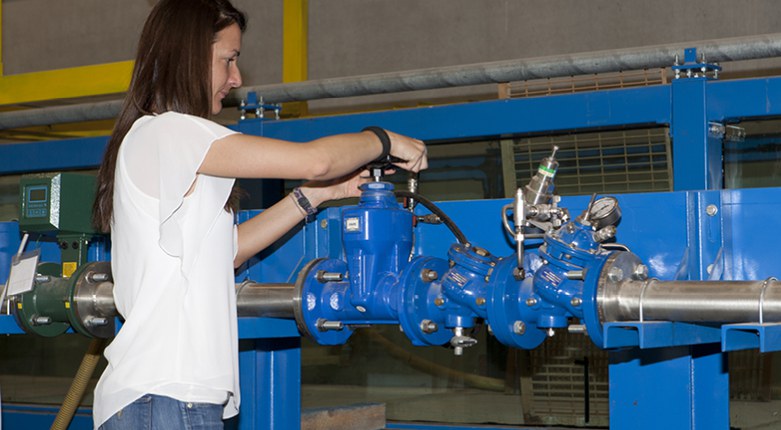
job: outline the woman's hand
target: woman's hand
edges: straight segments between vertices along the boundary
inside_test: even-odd
[[[390,155],[403,160],[394,164],[403,169],[412,172],[418,172],[427,168],[428,166],[426,146],[422,141],[385,130],[391,141]]]
[[[317,182],[319,181],[311,181],[307,182],[300,187],[302,192],[310,201],[313,206],[318,206],[327,201],[361,196],[359,186],[370,181],[370,176],[368,171],[359,171],[347,176],[329,181]]]

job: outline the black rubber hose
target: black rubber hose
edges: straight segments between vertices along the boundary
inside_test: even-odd
[[[396,190],[394,194],[398,197],[410,198],[420,203],[433,213],[439,217],[442,221],[454,235],[458,242],[465,245],[469,243],[466,237],[460,229],[456,225],[449,216],[448,216],[431,201],[419,194],[404,190]]]

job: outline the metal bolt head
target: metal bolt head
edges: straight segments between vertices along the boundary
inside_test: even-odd
[[[40,325],[48,325],[52,323],[52,318],[49,316],[44,316],[36,315],[32,317],[32,323],[37,326]]]
[[[716,206],[717,205],[711,204],[706,207],[706,214],[711,217],[716,215],[718,212],[718,207]]]
[[[445,302],[445,300],[443,298],[439,297],[437,297],[434,302],[436,306],[442,306]]]
[[[609,270],[608,275],[608,279],[613,282],[619,282],[623,280],[624,278],[624,274],[622,269],[618,267],[613,267]]]
[[[438,278],[438,274],[435,270],[427,269],[423,269],[421,272],[421,280],[425,282],[430,282],[435,280]]]
[[[483,306],[486,302],[486,299],[482,297],[478,297],[475,299],[475,303],[479,306]]]
[[[518,334],[516,335],[521,335],[525,334],[526,326],[525,322],[518,320],[513,323],[513,333]]]
[[[341,302],[339,294],[334,293],[330,295],[329,301],[330,308],[337,311],[341,310],[342,305]]]
[[[537,300],[537,299],[533,297],[528,297],[525,302],[527,306],[531,307],[532,306],[536,305],[538,301]]]
[[[328,223],[327,219],[324,219],[320,221],[320,226],[322,229],[326,229],[328,227]]]
[[[90,272],[87,276],[88,281],[97,283],[100,282],[104,282],[108,280],[109,279],[109,275],[105,273],[102,273]]]
[[[571,305],[574,307],[579,307],[582,303],[582,299],[579,297],[573,297],[571,300]]]
[[[422,332],[429,334],[437,331],[438,329],[438,325],[434,322],[430,320],[426,319],[425,319],[420,322],[420,328]]]
[[[84,320],[86,325],[94,327],[103,326],[108,325],[109,321],[107,318],[103,317],[97,317],[91,316]]]
[[[648,277],[649,270],[647,266],[643,264],[638,264],[634,269],[632,276],[633,279],[638,280],[646,280]]]

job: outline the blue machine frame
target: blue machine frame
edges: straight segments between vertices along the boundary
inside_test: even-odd
[[[376,125],[433,142],[567,131],[660,126],[669,126],[673,143],[673,192],[620,195],[625,220],[616,236],[643,260],[651,262],[651,275],[664,279],[710,279],[719,274],[722,279],[756,279],[772,276],[778,232],[765,226],[780,220],[781,189],[745,190],[721,190],[722,147],[720,138],[709,133],[710,123],[736,123],[746,119],[781,117],[781,77],[716,82],[705,78],[683,78],[664,85],[520,99],[481,102],[371,113],[276,121],[244,120],[235,127],[244,133],[302,142],[335,133],[355,132],[368,125]],[[713,331],[693,329],[681,323],[607,323],[603,347],[618,348],[610,352],[610,419],[612,428],[729,428],[728,378],[725,350],[752,348],[768,351],[780,349],[777,324],[729,326]],[[237,428],[286,430],[300,427],[300,343],[295,322],[286,320],[242,318],[240,322],[241,349],[242,407]],[[338,208],[320,212],[317,220],[237,277],[267,282],[287,282],[304,263],[316,257],[338,257],[341,252]],[[99,164],[106,137],[0,146],[0,175],[43,171],[91,168]],[[508,255],[514,251],[498,223],[503,200],[441,203],[441,207],[471,237],[495,255]],[[416,252],[443,257],[453,240],[443,226],[425,226],[416,231]],[[584,208],[588,200],[584,197],[564,198],[565,207]],[[19,333],[13,321],[1,317],[0,332]],[[26,420],[23,411],[14,416],[4,411],[5,419]],[[705,214],[709,204],[719,209],[715,216]],[[486,229],[484,219],[496,219],[496,226]],[[292,264],[284,256],[297,255],[301,259]]]

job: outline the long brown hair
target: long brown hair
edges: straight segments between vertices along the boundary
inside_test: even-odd
[[[125,136],[137,119],[145,115],[172,111],[207,118],[211,113],[211,65],[212,45],[218,32],[233,24],[237,24],[243,33],[246,27],[246,17],[227,0],[161,0],[155,6],[148,17],[140,37],[134,68],[129,89],[109,140],[97,178],[97,188],[92,217],[94,225],[101,231],[109,233],[113,212],[114,177],[118,151]]]

